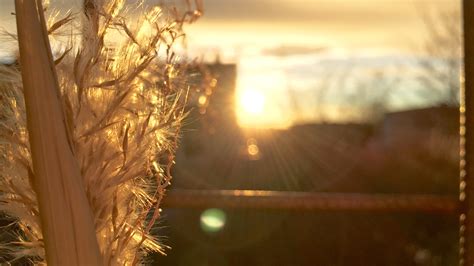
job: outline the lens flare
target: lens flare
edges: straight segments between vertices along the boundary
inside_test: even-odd
[[[220,209],[214,208],[213,208],[205,210],[201,215],[200,218],[200,222],[202,230],[208,233],[214,233],[220,231],[224,226],[226,222],[226,215],[224,211]]]
[[[243,93],[240,99],[240,103],[241,107],[242,110],[249,115],[260,115],[263,113],[265,104],[265,99],[264,95],[260,92],[255,90],[248,90]]]

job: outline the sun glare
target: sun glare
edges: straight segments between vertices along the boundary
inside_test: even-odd
[[[235,108],[238,124],[243,128],[251,129],[252,128],[266,129],[275,128],[283,129],[288,127],[291,121],[290,112],[284,112],[287,100],[284,95],[286,88],[287,82],[285,73],[283,71],[275,70],[271,68],[274,63],[274,59],[257,60],[247,59],[239,62],[238,76],[236,89],[235,100],[236,108]],[[269,67],[268,71],[264,70]]]
[[[253,90],[249,90],[244,92],[240,98],[240,103],[242,111],[246,113],[248,115],[260,115],[264,112],[265,99],[264,95],[261,92]]]

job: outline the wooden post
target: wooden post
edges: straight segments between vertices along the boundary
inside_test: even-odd
[[[462,86],[463,82],[461,82],[461,95],[460,120],[461,124],[460,129],[460,153],[461,157],[460,164],[460,190],[459,199],[461,203],[460,224],[459,251],[459,263],[461,266],[466,265],[470,266],[474,265],[474,168],[474,73],[474,1],[470,0],[463,0],[463,7],[464,37],[464,65],[465,69],[464,80],[464,86]]]

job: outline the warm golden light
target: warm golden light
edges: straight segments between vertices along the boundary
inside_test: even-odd
[[[290,112],[284,112],[285,98],[281,96],[281,91],[284,91],[286,82],[284,73],[280,71],[253,71],[251,67],[256,65],[256,62],[247,62],[241,63],[238,75],[236,94],[236,114],[239,125],[244,128],[287,128],[290,124]]]
[[[263,113],[265,102],[265,98],[263,94],[257,91],[253,90],[248,90],[243,93],[240,99],[240,104],[242,108],[242,111],[248,114],[249,115],[260,115]]]
[[[198,102],[200,106],[204,106],[205,105],[207,101],[207,97],[205,95],[201,95],[198,100]]]

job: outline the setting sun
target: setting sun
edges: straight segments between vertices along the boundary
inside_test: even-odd
[[[265,102],[265,98],[263,94],[261,92],[253,90],[249,90],[244,92],[240,98],[240,102],[239,103],[243,112],[244,112],[248,115],[256,115],[254,116],[260,115],[263,113]]]
[[[287,112],[283,112],[285,104],[285,99],[280,92],[284,91],[285,77],[284,73],[280,71],[261,71],[251,68],[253,62],[242,61],[239,68],[236,93],[236,114],[239,126],[246,128],[287,128],[291,122],[291,114]]]

